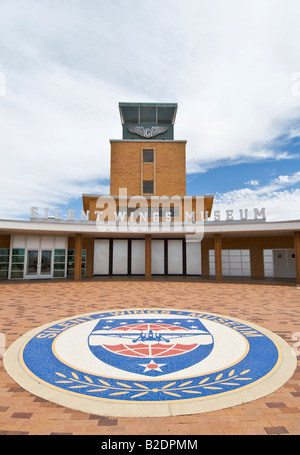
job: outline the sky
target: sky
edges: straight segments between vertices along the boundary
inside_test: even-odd
[[[175,140],[187,140],[187,195],[214,194],[214,209],[224,213],[229,208],[236,213],[241,209],[265,208],[267,221],[300,219],[300,1],[294,0],[173,0],[0,0],[0,219],[29,219],[31,207],[82,210],[82,194],[109,194],[110,158],[110,139],[121,139],[122,131],[118,107],[119,102],[163,102],[179,103],[175,127]]]

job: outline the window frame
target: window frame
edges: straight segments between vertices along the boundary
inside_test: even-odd
[[[143,164],[154,164],[154,149],[152,148],[143,148],[142,151],[142,160]],[[145,156],[144,153],[146,152],[152,152],[152,161],[145,160]]]
[[[140,166],[141,170],[140,185],[140,194],[143,195],[147,196],[148,195],[152,196],[156,194],[156,147],[151,143],[150,145],[146,144],[141,147],[140,152]],[[144,190],[144,181],[152,181],[153,183],[153,192],[151,193],[145,193]],[[146,150],[151,150],[153,153],[153,161],[151,162],[144,162],[144,151],[148,151]],[[151,169],[152,167],[153,171],[153,179],[149,179],[144,178],[144,171],[146,172],[147,169]]]
[[[154,180],[143,180],[142,183],[143,195],[154,195]],[[145,189],[144,185],[145,183],[149,183],[151,182],[152,184],[152,191],[145,191]]]

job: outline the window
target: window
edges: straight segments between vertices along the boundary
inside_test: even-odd
[[[12,251],[12,256],[11,273],[11,277],[12,279],[17,278],[23,278],[24,268],[25,249],[21,249],[13,248]]]
[[[153,194],[154,192],[154,188],[153,181],[143,181],[143,194]]]
[[[123,106],[122,109],[122,115],[125,123],[128,124],[135,124],[139,123],[139,114],[138,107],[136,106]]]
[[[9,261],[9,249],[0,249],[0,279],[2,278],[6,278],[8,277]]]
[[[141,106],[140,109],[140,123],[143,124],[151,124],[156,123],[156,107],[146,106]]]
[[[176,109],[173,108],[175,107],[158,107],[158,116],[157,114],[158,120],[157,124],[172,124],[176,113]]]
[[[72,250],[68,250],[67,263],[67,276],[74,276],[75,258],[75,251],[73,248]],[[86,250],[83,249],[82,252],[81,274],[83,276],[85,276],[86,272]]]
[[[153,163],[154,161],[154,150],[152,149],[144,149],[143,152],[143,163]]]
[[[63,249],[55,249],[54,252],[54,267],[53,276],[55,277],[59,277],[63,278],[65,275],[65,269],[66,255],[66,251]]]

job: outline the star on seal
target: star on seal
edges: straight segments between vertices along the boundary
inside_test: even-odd
[[[162,371],[160,367],[164,366],[166,364],[155,364],[157,363],[153,361],[155,360],[151,360],[149,364],[141,364],[139,365],[145,367],[144,371],[142,372],[145,372],[153,370],[162,372]]]

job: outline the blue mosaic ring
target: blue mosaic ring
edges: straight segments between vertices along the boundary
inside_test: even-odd
[[[5,354],[4,365],[11,377],[25,389],[36,395],[64,406],[96,414],[111,416],[161,416],[200,413],[248,402],[266,395],[281,387],[292,375],[296,367],[296,355],[290,346],[278,336],[258,326],[239,320],[216,314],[183,310],[155,309],[127,309],[87,314],[61,320],[33,330],[16,341]]]

